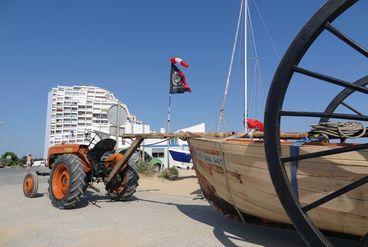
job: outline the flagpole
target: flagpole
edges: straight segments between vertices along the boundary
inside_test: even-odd
[[[169,133],[170,129],[171,113],[171,100],[172,94],[170,93],[169,92],[168,108],[167,124],[166,133]],[[166,151],[167,159],[167,166],[169,169],[170,165],[169,150],[169,144],[170,140],[167,140],[167,153]]]
[[[181,94],[185,92],[191,92],[191,90],[185,80],[185,76],[183,72],[176,67],[175,64],[177,63],[184,67],[184,68],[188,68],[189,66],[187,63],[180,58],[176,57],[173,57],[170,59],[171,63],[170,77],[169,90],[168,111],[166,132],[168,133],[170,132],[171,114],[171,100],[172,94]],[[167,166],[169,169],[170,165],[170,159],[169,152],[170,140],[167,140]]]

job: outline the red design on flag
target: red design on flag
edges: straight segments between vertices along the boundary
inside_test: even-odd
[[[188,62],[187,64],[183,59],[176,57],[171,58],[170,60],[172,64],[176,64],[177,63],[186,68],[190,67],[189,66]]]
[[[187,92],[191,93],[191,89],[187,83],[186,82],[186,78],[183,72],[181,71],[180,70],[178,74],[182,77],[182,86]]]

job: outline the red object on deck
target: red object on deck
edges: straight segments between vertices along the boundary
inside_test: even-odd
[[[247,121],[247,127],[250,129],[260,131],[262,131],[263,133],[264,129],[264,124],[258,120],[254,119],[252,119],[248,118]]]

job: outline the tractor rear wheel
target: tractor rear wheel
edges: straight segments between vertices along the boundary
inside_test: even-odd
[[[83,189],[85,186],[85,180],[86,176],[83,168],[82,161],[76,155],[70,154],[65,154],[58,157],[53,165],[52,171],[49,180],[49,195],[51,202],[56,208],[65,209],[69,209],[74,207],[80,200],[84,192]]]
[[[30,198],[34,198],[37,194],[39,181],[38,183],[38,177],[36,173],[34,172],[29,172],[25,177],[23,181],[23,191],[25,196]]]

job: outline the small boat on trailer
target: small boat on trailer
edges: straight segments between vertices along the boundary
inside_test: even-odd
[[[187,163],[191,163],[192,158],[190,152],[185,150],[183,150],[169,149],[169,152],[173,160],[180,162]]]

